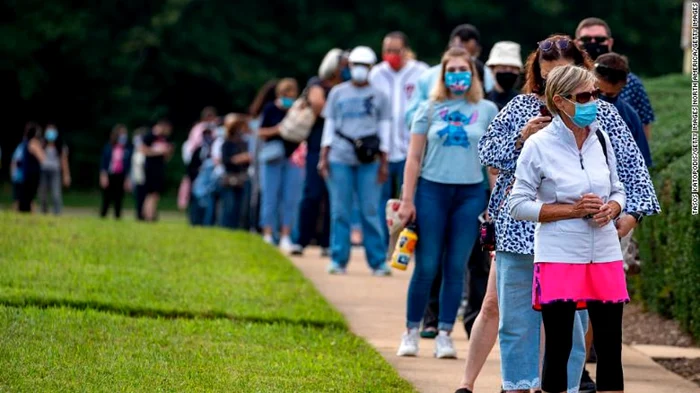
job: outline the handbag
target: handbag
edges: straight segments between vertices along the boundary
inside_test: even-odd
[[[233,173],[226,173],[221,177],[220,181],[222,187],[230,187],[239,188],[243,187],[246,183],[248,181],[249,177],[246,170],[241,172]]]
[[[273,140],[271,141],[267,141],[263,143],[259,153],[259,157],[260,161],[265,162],[270,162],[279,160],[285,157],[285,150],[283,141],[279,140]]]
[[[306,89],[298,99],[293,104],[279,125],[279,129],[281,137],[286,140],[292,142],[299,143],[306,140],[310,134],[317,117],[308,101],[308,89]]]
[[[358,160],[359,161],[364,164],[370,163],[374,161],[380,152],[380,140],[377,134],[367,136],[355,139],[351,138],[336,130],[336,133],[342,138],[349,142],[353,145],[355,154]]]

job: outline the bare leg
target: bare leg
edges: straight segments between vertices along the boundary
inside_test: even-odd
[[[465,368],[465,373],[459,386],[473,391],[475,381],[482,369],[489,354],[495,345],[498,333],[499,316],[498,305],[496,281],[496,272],[495,259],[492,259],[489,275],[486,293],[481,310],[475,321],[469,343],[469,351],[467,357]]]
[[[155,193],[147,194],[144,204],[144,216],[147,221],[154,221],[155,219],[159,197],[159,195]]]

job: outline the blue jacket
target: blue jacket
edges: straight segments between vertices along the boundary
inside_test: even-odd
[[[647,168],[652,167],[652,160],[649,146],[640,117],[632,106],[621,97],[619,96],[614,99],[605,99],[609,102],[614,105],[621,117],[628,127],[644,159]]]
[[[198,204],[202,207],[206,206],[208,202],[207,198],[218,188],[221,171],[218,170],[214,162],[211,158],[207,158],[202,164],[200,168],[199,173],[196,177],[192,186],[192,193],[197,199]]]
[[[110,165],[112,160],[112,154],[113,146],[111,143],[107,143],[104,147],[102,153],[100,164],[100,172],[105,172],[109,174]],[[132,150],[129,146],[124,146],[123,167],[123,171],[122,173],[126,176],[130,175]]]

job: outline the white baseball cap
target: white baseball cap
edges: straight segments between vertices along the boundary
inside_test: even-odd
[[[487,66],[494,66],[498,65],[507,66],[514,66],[522,69],[523,65],[520,52],[520,45],[511,41],[502,41],[496,43],[493,47],[490,52],[489,58],[486,63]]]
[[[349,56],[348,61],[351,63],[355,63],[373,65],[376,63],[377,59],[375,52],[370,48],[366,46],[358,46],[352,50]]]

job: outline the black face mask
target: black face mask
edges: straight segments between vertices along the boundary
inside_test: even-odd
[[[503,90],[508,91],[512,89],[518,79],[519,75],[511,72],[496,72],[495,77],[498,84]]]
[[[586,51],[593,60],[598,59],[596,58],[603,54],[609,53],[609,47],[606,45],[594,42],[586,42],[583,46]]]

